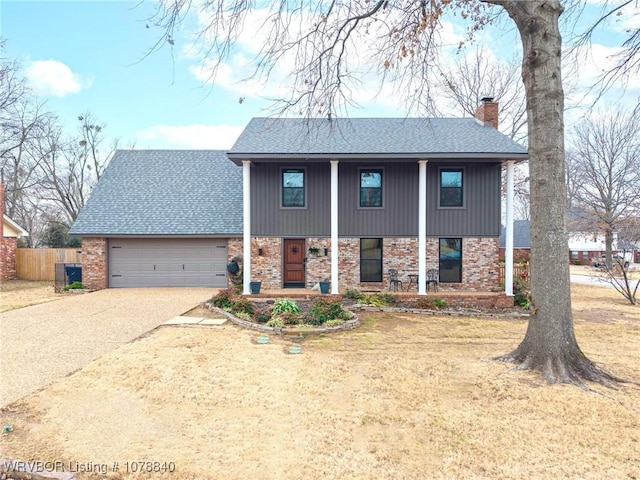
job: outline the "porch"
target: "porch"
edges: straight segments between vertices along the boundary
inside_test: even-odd
[[[366,295],[378,293],[392,295],[400,305],[408,305],[431,298],[444,300],[449,308],[474,308],[486,310],[498,310],[512,308],[514,304],[514,297],[506,295],[504,291],[496,292],[456,291],[441,291],[436,292],[430,291],[426,295],[419,295],[417,291],[405,292],[406,291],[361,291]],[[316,290],[301,288],[288,288],[284,289],[261,289],[260,294],[251,294],[247,298],[266,299],[272,298],[311,299],[320,296],[332,297],[334,294],[323,294]]]

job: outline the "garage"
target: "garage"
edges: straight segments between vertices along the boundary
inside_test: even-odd
[[[227,239],[187,238],[109,238],[108,243],[108,268],[109,288],[128,287],[227,287],[226,271]]]

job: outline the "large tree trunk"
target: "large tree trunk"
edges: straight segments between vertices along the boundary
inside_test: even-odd
[[[565,223],[566,190],[565,177],[564,126],[563,114],[564,98],[561,75],[561,39],[558,20],[563,10],[559,0],[488,0],[488,2],[503,6],[518,27],[523,45],[522,76],[526,92],[529,134],[530,200],[531,218],[531,315],[524,340],[515,350],[500,359],[516,363],[520,368],[536,370],[549,382],[581,384],[584,379],[605,384],[617,380],[593,364],[581,351],[575,338],[571,307],[568,241]]]

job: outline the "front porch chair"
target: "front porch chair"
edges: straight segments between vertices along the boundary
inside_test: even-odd
[[[398,287],[402,292],[402,282],[398,277],[398,270],[396,269],[389,269],[388,273],[389,275],[389,291],[394,290],[394,291],[398,291]]]
[[[434,291],[438,292],[439,275],[439,271],[436,269],[430,269],[427,271],[426,284],[426,288],[428,292],[430,285],[432,285],[434,289]]]

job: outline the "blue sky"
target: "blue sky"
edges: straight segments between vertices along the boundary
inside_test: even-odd
[[[262,87],[235,84],[241,64],[248,57],[241,55],[243,49],[250,50],[257,39],[249,32],[239,43],[238,55],[230,61],[216,85],[210,86],[197,67],[198,59],[183,48],[164,48],[145,57],[160,35],[160,31],[145,27],[154,7],[153,1],[53,1],[3,0],[0,4],[0,35],[8,41],[6,56],[21,62],[34,88],[50,110],[57,114],[65,125],[75,126],[77,116],[88,111],[107,124],[107,134],[120,138],[121,148],[135,143],[137,148],[230,148],[238,134],[251,117],[264,115],[267,104],[258,95]],[[374,94],[361,99],[364,108],[353,113],[358,116],[402,116],[406,112],[394,106],[394,99],[387,91],[375,98]],[[611,32],[604,32],[597,37],[600,43],[595,46],[588,62],[582,65],[581,76],[588,77],[619,39]],[[452,38],[464,31],[450,25]],[[503,47],[510,41],[503,38],[497,43]]]

